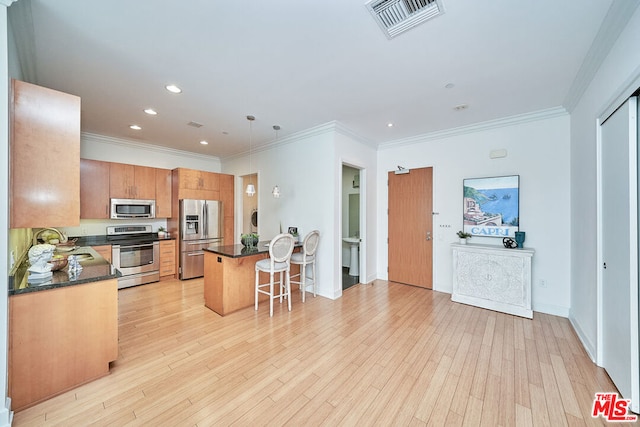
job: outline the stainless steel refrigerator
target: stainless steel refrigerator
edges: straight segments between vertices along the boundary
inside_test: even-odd
[[[180,226],[179,235],[180,241],[179,276],[180,280],[202,277],[204,273],[204,253],[203,249],[211,245],[221,244],[223,239],[222,230],[223,213],[221,201],[182,199],[180,203]]]

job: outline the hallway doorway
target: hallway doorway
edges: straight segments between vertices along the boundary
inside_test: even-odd
[[[342,170],[342,277],[342,289],[344,290],[360,282],[360,242],[362,241],[361,230],[361,209],[362,203],[360,189],[361,170],[355,167],[343,163]]]

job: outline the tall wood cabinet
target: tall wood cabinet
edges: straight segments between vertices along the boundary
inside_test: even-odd
[[[79,174],[80,144],[80,98],[75,96],[16,80],[12,80],[10,111],[10,228],[22,228],[68,226],[78,226],[80,217],[80,178]]]
[[[169,231],[178,236],[179,222],[179,199],[221,200],[223,203],[224,216],[223,223],[223,227],[224,245],[230,245],[234,243],[234,176],[232,175],[201,171],[184,168],[177,168],[172,170],[172,177],[173,219],[168,222]]]
[[[162,218],[170,218],[172,215],[172,202],[171,198],[172,190],[171,186],[172,172],[170,169],[155,169],[155,189],[156,211],[156,216]]]

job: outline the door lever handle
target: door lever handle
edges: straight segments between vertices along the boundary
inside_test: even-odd
[[[429,241],[431,240],[431,233],[432,232],[428,231],[426,236],[426,240]]]

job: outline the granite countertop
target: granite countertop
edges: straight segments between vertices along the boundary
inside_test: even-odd
[[[242,244],[226,245],[213,245],[203,249],[206,251],[232,258],[237,258],[269,252],[269,241],[261,241],[254,247],[246,247]],[[303,243],[297,242],[294,247],[301,247]]]
[[[81,246],[98,246],[107,245],[118,244],[119,242],[109,239],[107,235],[92,235],[90,236],[78,236],[70,238],[69,240],[76,239],[76,245]],[[156,241],[172,240],[176,240],[174,236],[163,238],[158,238],[157,233],[153,233],[151,240]]]
[[[76,274],[68,274],[68,266],[58,271],[54,271],[51,280],[45,284],[30,284],[27,282],[29,262],[26,257],[15,271],[14,275],[9,276],[9,295],[16,295],[30,292],[41,291],[99,281],[120,277],[120,272],[92,248],[87,246],[82,246],[70,252],[63,252],[64,255],[78,255],[87,254],[91,256],[81,261],[82,270]]]

